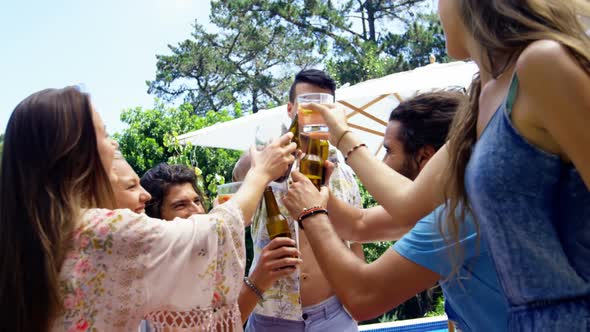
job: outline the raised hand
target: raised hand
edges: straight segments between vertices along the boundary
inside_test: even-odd
[[[257,151],[254,147],[250,149],[251,163],[251,171],[259,172],[264,175],[268,182],[278,178],[286,172],[288,167],[293,163],[294,159],[293,153],[296,151],[296,143],[290,143],[293,136],[291,133],[288,133],[275,140],[261,151]]]
[[[301,107],[319,112],[320,112],[329,128],[330,135],[329,140],[335,147],[337,143],[342,134],[349,129],[345,112],[341,106],[337,104],[323,104],[311,103],[307,104],[301,105]]]
[[[290,185],[287,195],[283,198],[283,202],[291,214],[292,218],[297,219],[304,209],[318,206],[326,208],[329,197],[329,190],[326,186],[322,186],[320,191],[318,191],[311,181],[304,175],[295,170],[291,175],[293,181]]]

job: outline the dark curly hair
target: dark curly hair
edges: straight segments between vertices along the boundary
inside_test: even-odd
[[[459,106],[468,100],[466,94],[458,90],[439,90],[431,92],[423,93],[403,101],[391,112],[389,121],[397,121],[401,123],[398,139],[402,142],[404,150],[409,156],[413,155],[425,146],[430,145],[437,151],[446,143],[447,137],[455,114]]]
[[[197,186],[197,178],[195,172],[185,165],[171,165],[164,163],[160,163],[145,173],[141,178],[140,183],[151,195],[152,199],[146,203],[146,208],[145,210],[147,215],[154,218],[161,218],[161,208],[165,195],[167,194],[170,187],[176,185],[181,185],[189,182],[204,203],[204,196],[200,189]]]

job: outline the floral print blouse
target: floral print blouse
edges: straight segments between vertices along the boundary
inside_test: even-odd
[[[237,301],[245,267],[244,223],[240,208],[230,201],[215,208],[208,215],[197,215],[185,220],[177,219],[172,222],[165,222],[125,210],[90,209],[83,214],[82,222],[73,235],[70,249],[60,272],[61,293],[63,297],[64,313],[54,322],[53,331],[137,331],[141,319],[147,318],[157,331],[242,331],[242,326]]]

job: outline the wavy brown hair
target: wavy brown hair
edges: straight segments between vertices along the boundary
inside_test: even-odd
[[[466,28],[481,48],[482,59],[486,59],[491,68],[483,68],[496,78],[515,62],[522,51],[533,42],[539,40],[554,40],[566,47],[588,73],[590,66],[590,40],[586,34],[586,28],[581,20],[590,18],[590,3],[584,0],[497,0],[493,1],[471,0],[458,0],[460,13]],[[452,125],[447,146],[450,160],[445,173],[451,175],[446,178],[445,187],[446,215],[446,234],[455,242],[459,237],[461,223],[471,208],[468,202],[464,183],[466,167],[477,139],[476,127],[479,110],[479,100],[482,88],[479,74],[474,79],[469,90],[470,102],[459,109]],[[461,259],[461,253],[457,259]]]
[[[100,207],[114,207],[112,189],[97,149],[97,141],[89,98],[74,87],[57,90],[53,89],[43,90],[28,97],[17,106],[10,117],[6,131],[0,171],[0,260],[0,331],[50,331],[52,320],[62,312],[62,302],[59,279],[59,273],[67,251],[71,234],[77,223],[83,208]]]

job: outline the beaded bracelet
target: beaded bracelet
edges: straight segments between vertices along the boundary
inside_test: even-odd
[[[317,209],[310,209],[306,212],[302,213],[302,214],[297,221],[298,224],[301,229],[304,230],[303,223],[302,225],[303,220],[304,220],[314,215],[318,214],[322,214],[329,215],[327,209],[321,208]]]
[[[312,211],[321,210],[325,210],[325,208],[320,206],[315,206],[308,208],[304,208],[297,218],[297,220],[301,220],[302,216],[303,216],[308,213]]]
[[[363,143],[360,143],[349,150],[344,158],[346,163],[348,159],[352,152],[353,152],[358,149],[362,147],[367,147],[367,145]]]
[[[262,303],[264,301],[263,294],[254,284],[248,277],[244,277],[243,281],[256,295]]]

